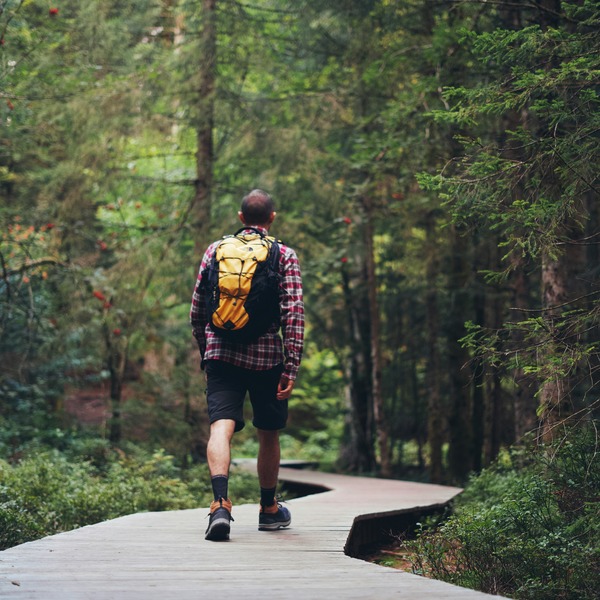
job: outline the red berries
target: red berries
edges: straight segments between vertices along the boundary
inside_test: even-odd
[[[49,14],[52,18],[53,17],[59,14],[59,9],[55,7],[51,7],[49,10]]]

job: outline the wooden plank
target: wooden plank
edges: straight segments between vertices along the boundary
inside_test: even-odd
[[[358,478],[304,471],[295,469],[282,469],[281,479],[325,487],[331,491],[292,500],[288,504],[293,518],[291,528],[274,532],[258,532],[258,505],[234,506],[231,541],[218,543],[204,541],[207,509],[135,514],[18,546],[0,553],[0,597],[4,600],[121,600],[181,600],[218,597],[234,594],[236,599],[276,598],[285,600],[295,598],[321,598],[325,594],[342,599],[379,598],[397,594],[409,600],[482,599],[490,596],[351,558],[343,550],[352,529],[359,523],[424,507],[444,504],[461,491],[456,488],[367,478]]]

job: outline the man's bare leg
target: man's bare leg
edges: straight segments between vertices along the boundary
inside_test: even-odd
[[[205,534],[206,540],[217,541],[229,539],[230,525],[232,504],[228,498],[228,479],[230,463],[230,444],[235,428],[235,420],[220,420],[211,424],[209,441],[207,447],[207,457],[211,478],[211,482],[215,499],[212,503],[209,524]]]
[[[280,464],[280,454],[279,431],[272,431],[257,429],[258,435],[259,446],[257,470],[259,481],[261,488],[270,489],[276,488],[278,480],[278,476]]]
[[[259,449],[257,470],[261,489],[261,509],[259,517],[259,530],[277,530],[288,526],[291,522],[291,516],[289,510],[275,501],[275,494],[278,478],[280,463],[280,454],[279,431],[258,430]]]
[[[230,467],[231,453],[230,447],[232,438],[235,430],[235,420],[223,419],[212,423],[210,429],[210,435],[207,447],[207,459],[211,477],[221,475],[228,476]]]

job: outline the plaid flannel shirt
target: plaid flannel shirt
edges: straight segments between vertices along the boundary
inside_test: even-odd
[[[281,244],[279,271],[281,276],[280,293],[280,329],[275,325],[255,341],[250,343],[232,343],[217,336],[209,327],[203,289],[201,288],[202,274],[207,267],[220,240],[210,245],[203,256],[193,295],[190,313],[190,322],[199,347],[203,366],[206,360],[214,359],[222,360],[243,368],[255,370],[266,370],[283,363],[285,376],[292,380],[296,379],[302,357],[304,329],[304,311],[300,265],[296,254],[293,249]],[[266,234],[266,229],[259,228]]]

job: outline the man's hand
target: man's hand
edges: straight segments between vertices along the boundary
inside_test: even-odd
[[[277,397],[278,400],[287,400],[290,396],[292,392],[294,385],[295,381],[289,379],[286,375],[282,375],[278,386]]]

